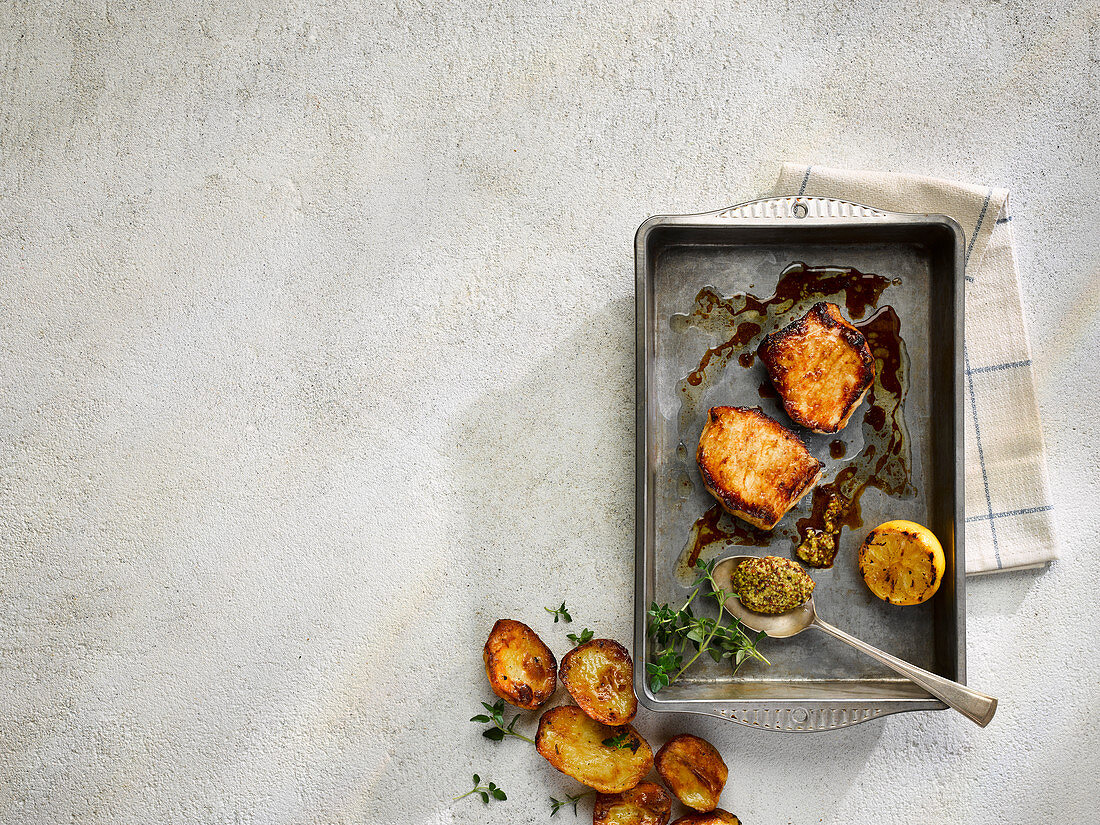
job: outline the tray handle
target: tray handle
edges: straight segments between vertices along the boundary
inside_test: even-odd
[[[879,219],[891,217],[891,213],[861,204],[836,199],[812,196],[781,196],[750,201],[721,209],[711,214],[719,218],[781,220],[796,221],[818,219]]]
[[[808,705],[804,707],[791,708],[787,707],[741,709],[715,708],[707,713],[747,726],[762,729],[791,732],[817,732],[843,728],[902,711],[901,707],[894,709],[860,707],[815,707]]]

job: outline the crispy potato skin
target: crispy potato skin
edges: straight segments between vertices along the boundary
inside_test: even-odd
[[[834,433],[842,429],[862,402],[875,377],[875,361],[864,335],[843,317],[837,304],[819,302],[802,318],[765,337],[758,348],[758,354],[765,366],[790,418],[797,423],[819,433]]]
[[[557,663],[553,654],[532,629],[523,623],[508,619],[500,619],[495,624],[484,647],[483,655],[487,677],[494,693],[514,706],[524,709],[535,709],[546,703],[553,695],[557,682]]]
[[[593,825],[667,825],[671,815],[671,798],[660,786],[649,782],[640,782],[636,787],[618,794],[598,794],[594,803]]]
[[[594,720],[576,706],[561,706],[545,711],[540,720],[536,738],[536,750],[557,769],[600,792],[609,794],[620,793],[636,786],[653,766],[653,754],[649,745],[632,726],[610,727]],[[629,747],[622,748],[601,744],[605,741],[625,731],[636,746],[633,750]]]
[[[820,479],[823,467],[809,452],[797,435],[766,415],[758,408],[721,406],[711,408],[698,445],[697,462],[706,488],[728,512],[759,528],[770,530]]]
[[[666,742],[656,755],[655,764],[658,772],[669,788],[683,804],[698,811],[711,811],[715,809],[728,776],[728,770],[717,749],[703,739],[683,733]]]
[[[630,722],[637,713],[637,700],[633,687],[633,664],[629,653],[620,643],[607,639],[594,639],[573,649],[563,657],[559,670],[560,681],[580,707],[592,718],[607,725],[621,725]]]
[[[741,825],[740,820],[734,815],[722,809],[716,809],[712,811],[704,813],[694,813],[686,815],[676,820],[672,825]]]

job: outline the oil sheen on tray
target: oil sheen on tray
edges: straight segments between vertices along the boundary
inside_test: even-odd
[[[908,387],[908,360],[897,314],[890,305],[880,305],[885,291],[901,282],[847,267],[810,267],[797,261],[784,269],[772,295],[764,299],[745,292],[723,298],[708,286],[699,292],[690,311],[673,315],[669,324],[675,332],[697,326],[723,342],[702,352],[698,366],[680,380],[680,431],[687,437],[708,389],[728,378],[727,370],[754,370],[757,345],[764,336],[803,314],[803,307],[824,299],[839,304],[866,338],[876,361],[876,378],[866,399],[847,425],[850,429],[862,422],[863,444],[857,455],[845,460],[846,442],[835,436],[830,443],[825,479],[813,492],[811,513],[800,518],[787,517],[772,532],[759,530],[724,512],[715,501],[693,524],[677,566],[679,576],[687,582],[697,559],[711,560],[730,546],[771,546],[778,535],[789,540],[793,551],[814,567],[830,567],[837,552],[841,530],[864,527],[859,504],[863,492],[871,485],[893,496],[911,495],[911,453],[904,417],[904,402]],[[767,374],[760,370],[757,392],[761,399],[775,397]],[[690,493],[691,467],[685,469],[684,491]]]

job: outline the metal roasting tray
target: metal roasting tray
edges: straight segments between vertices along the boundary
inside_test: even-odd
[[[863,527],[842,531],[834,567],[810,571],[817,584],[815,598],[822,617],[873,645],[952,680],[965,684],[965,616],[963,466],[963,234],[958,224],[947,216],[892,213],[838,200],[801,196],[763,199],[703,214],[651,217],[638,228],[635,244],[637,320],[637,510],[634,639],[636,693],[647,709],[717,716],[760,729],[797,732],[830,730],[905,711],[943,709],[946,705],[867,657],[811,629],[791,639],[762,641],[761,648],[772,666],[749,661],[735,673],[728,660],[716,664],[704,655],[676,682],[655,694],[649,687],[645,665],[654,651],[646,632],[646,611],[652,602],[681,606],[691,591],[683,560],[697,521],[715,502],[703,487],[693,458],[706,409],[721,404],[756,406],[798,432],[825,466],[825,484],[863,449],[859,409],[839,436],[818,436],[793,426],[775,398],[764,397],[765,374],[758,361],[747,368],[732,357],[692,406],[682,408],[683,381],[722,340],[704,326],[674,322],[673,316],[689,314],[704,287],[723,297],[747,291],[757,297],[770,296],[785,267],[800,261],[811,267],[848,267],[890,279],[877,304],[894,308],[908,359],[908,389],[902,409],[910,450],[908,490],[897,496],[869,487],[860,500]],[[900,608],[878,601],[863,584],[854,561],[861,540],[874,525],[899,517],[927,524],[943,544],[947,567],[939,592],[924,605]],[[809,514],[811,496],[807,496],[759,546],[707,545],[703,560],[741,553],[793,557],[793,542],[779,529]],[[807,299],[762,324],[762,335],[799,317],[813,301]],[[833,459],[829,441],[843,440],[847,457]]]

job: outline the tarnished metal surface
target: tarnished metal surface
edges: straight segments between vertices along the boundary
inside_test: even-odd
[[[751,355],[760,337],[800,316],[819,298],[834,299],[857,325],[895,313],[902,346],[897,410],[887,404],[890,387],[874,389],[895,430],[858,410],[842,433],[826,437],[795,428],[827,469],[821,484],[851,492],[865,476],[872,479],[838,537],[839,553],[832,568],[814,571],[817,604],[840,626],[895,655],[956,681],[965,682],[962,450],[962,231],[944,216],[901,215],[827,199],[794,197],[768,199],[700,215],[655,217],[640,226],[636,241],[638,332],[638,515],[634,654],[641,661],[651,653],[645,633],[645,612],[651,601],[680,605],[689,593],[684,568],[696,552],[703,560],[741,552],[791,557],[801,524],[809,524],[813,502],[809,495],[770,534],[740,531],[729,515],[715,524],[714,499],[702,488],[693,455],[708,407],[719,404],[755,406],[788,424],[777,399],[768,396],[765,371]],[[792,639],[764,641],[771,667],[748,663],[734,676],[727,663],[698,662],[679,682],[655,695],[647,688],[642,661],[635,669],[639,698],[650,709],[706,713],[769,729],[804,731],[842,727],[894,712],[944,707],[875,662],[829,640],[808,633]],[[899,609],[876,600],[863,584],[853,560],[861,539],[877,523],[901,517],[927,524],[943,542],[948,567],[939,593],[926,605]],[[809,290],[767,302],[785,270],[797,262],[874,274],[847,304],[834,279],[822,279],[822,291]],[[890,462],[882,462],[884,449],[894,450]]]

